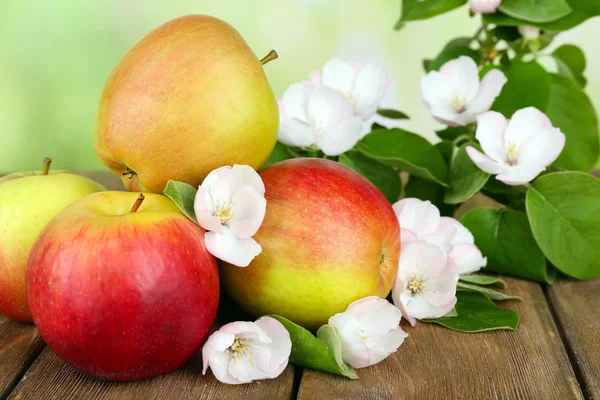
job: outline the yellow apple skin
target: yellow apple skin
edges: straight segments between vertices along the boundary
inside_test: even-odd
[[[39,172],[28,172],[11,174],[0,179],[0,313],[12,319],[30,323],[32,319],[27,302],[25,283],[26,269],[29,252],[38,235],[51,219],[71,203],[91,193],[106,190],[102,185],[84,177],[59,171],[51,171],[47,176]]]
[[[127,53],[110,75],[101,96],[93,139],[95,151],[101,162],[121,176],[125,186],[132,191],[145,191],[161,193],[169,180],[183,181],[197,187],[209,172],[224,165],[245,164],[258,169],[264,164],[276,143],[279,124],[278,106],[259,60],[236,30],[224,21],[204,15],[191,15],[172,20],[152,31]]]

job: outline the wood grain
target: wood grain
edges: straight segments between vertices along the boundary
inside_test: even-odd
[[[36,328],[31,324],[18,323],[0,315],[0,399],[5,399],[24,373],[38,356],[43,349],[45,345],[41,339]]]
[[[537,284],[506,277],[508,292],[523,297],[523,302],[512,301],[503,303],[506,307],[516,309],[521,319],[517,332],[499,331],[476,334],[453,332],[433,324],[419,323],[414,327],[406,327],[409,336],[397,352],[379,364],[359,371],[359,380],[353,381],[310,370],[304,370],[299,390],[299,399],[344,399],[348,398],[377,399],[532,399],[550,400],[583,399],[582,394],[548,307],[541,287]]]
[[[168,400],[227,399],[289,399],[293,397],[294,377],[294,367],[289,365],[281,376],[276,379],[263,381],[247,385],[228,385],[218,382],[209,371],[206,376],[202,376],[202,362],[200,352],[182,368],[169,374],[139,382],[121,383],[92,379],[78,372],[59,359],[48,346],[38,359],[24,376],[9,398],[10,400],[41,399],[47,400],[80,399],[113,399],[117,400],[160,399]],[[222,296],[216,326],[235,320],[253,320],[232,303],[228,297]]]
[[[600,399],[600,313],[598,309],[598,301],[600,297],[600,279],[588,281],[578,281],[563,279],[546,288],[546,294],[554,313],[556,322],[562,335],[577,376],[581,384],[584,396],[590,399]]]

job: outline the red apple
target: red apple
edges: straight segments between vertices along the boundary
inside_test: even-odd
[[[352,170],[333,161],[303,158],[284,161],[273,165],[260,172],[266,188],[267,209],[263,224],[254,237],[262,247],[262,252],[246,269],[224,264],[221,270],[221,279],[224,287],[237,303],[254,315],[278,314],[310,329],[315,329],[328,322],[329,317],[344,310],[355,300],[372,295],[383,297],[388,295],[396,277],[400,250],[400,231],[398,221],[390,204],[379,190],[365,178]]]
[[[219,282],[216,261],[204,246],[204,230],[185,217],[173,202],[161,195],[149,194],[139,207],[136,193],[104,192],[88,196],[72,204],[55,217],[40,234],[31,251],[26,276],[28,301],[33,317],[42,337],[61,359],[82,372],[96,378],[123,381],[134,381],[169,372],[181,366],[197,352],[207,337],[216,316],[219,296]]]

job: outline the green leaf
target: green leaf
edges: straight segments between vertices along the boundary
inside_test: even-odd
[[[458,149],[452,160],[450,171],[450,180],[449,178],[450,187],[446,192],[444,198],[444,202],[450,204],[458,204],[467,200],[480,191],[488,180],[490,175],[477,167],[470,158],[466,150],[466,146],[473,146],[479,149],[478,145],[474,143],[466,143]]]
[[[402,184],[399,172],[387,165],[369,157],[357,151],[352,150],[339,156],[340,163],[349,167],[364,176],[376,186],[386,197],[392,203],[396,202],[399,198],[401,190]]]
[[[572,170],[589,171],[595,166],[600,154],[598,120],[593,106],[590,100],[578,83],[561,75],[551,74],[552,81],[550,101],[545,112],[551,120],[554,126],[560,128],[566,137],[565,147],[553,165]]]
[[[492,106],[492,110],[502,113],[506,118],[510,118],[514,112],[525,107],[534,106],[542,111],[546,110],[550,100],[551,78],[549,73],[539,64],[535,61],[524,63],[515,59],[508,67],[503,70],[508,80]]]
[[[167,184],[163,193],[173,201],[188,218],[198,224],[194,209],[194,202],[197,190],[192,186],[186,183],[170,180]]]
[[[496,286],[502,289],[506,289],[506,282],[500,278],[496,277],[481,275],[474,275],[461,275],[459,279],[460,281],[479,285],[490,286],[488,285]]]
[[[540,177],[534,181],[527,194],[526,202],[528,215],[534,237],[548,259],[561,271],[570,276],[581,279],[592,279],[600,276],[600,180],[591,175],[579,172],[557,172]]]
[[[425,322],[435,323],[456,331],[473,333],[494,330],[516,330],[519,320],[518,316],[514,311],[505,309],[498,308],[493,302],[484,295],[474,292],[457,292],[457,303],[455,307],[458,313],[458,317],[445,317],[422,320]]]
[[[399,23],[406,21],[421,20],[430,18],[448,12],[465,4],[468,0],[402,0],[402,14]]]
[[[417,198],[423,200],[428,200],[440,209],[440,214],[444,216],[453,216],[457,206],[447,204],[443,202],[444,194],[444,187],[430,181],[411,175],[404,189],[405,198]]]
[[[553,31],[563,31],[568,30],[578,25],[586,20],[595,16],[600,15],[600,2],[593,0],[567,0],[568,4],[573,11],[564,17],[551,22],[547,22],[543,23],[539,22],[526,21],[522,19],[512,17],[500,11],[493,14],[489,14],[483,15],[484,20],[489,23],[500,25],[510,26],[529,25],[536,26],[544,30]],[[512,0],[515,1],[522,1],[520,0]]]
[[[484,295],[490,299],[499,301],[506,300],[523,300],[518,296],[513,296],[505,294],[489,288],[484,287],[474,284],[467,283],[459,281],[457,284],[457,290],[463,291],[476,292]]]
[[[382,116],[387,118],[394,119],[409,119],[408,115],[400,111],[392,109],[378,109],[377,113]]]
[[[542,23],[555,21],[570,14],[572,11],[568,3],[564,0],[503,0],[498,9],[505,14],[525,21]]]
[[[462,217],[460,221],[474,236],[476,245],[487,259],[487,266],[484,270],[525,279],[548,283],[552,282],[552,277],[548,271],[545,257],[532,235],[526,213],[521,211],[505,210],[500,211],[489,208],[477,208],[470,211]]]
[[[281,161],[289,159],[294,158],[294,156],[290,151],[289,147],[284,144],[280,142],[277,142],[273,150],[268,159],[262,168],[265,168],[271,165]]]
[[[580,48],[572,44],[564,44],[552,52],[552,55],[556,61],[556,65],[558,68],[559,73],[569,78],[577,81],[584,88],[588,80],[583,75],[583,71],[585,71],[586,64],[585,55]]]
[[[458,126],[456,127],[449,127],[443,130],[437,131],[436,130],[436,134],[440,139],[445,140],[452,141],[456,139],[461,136],[465,135],[469,133],[469,129],[465,126]]]
[[[478,64],[481,60],[481,55],[476,51],[466,46],[452,46],[444,49],[431,63],[427,72],[434,70],[438,71],[445,63],[449,61],[457,58],[461,56],[467,56],[473,59]]]
[[[443,158],[447,165],[449,165],[451,161],[454,150],[454,145],[452,141],[444,140],[442,140],[434,145],[440,152]]]
[[[282,323],[284,327],[288,330],[292,343],[292,349],[289,361],[293,364],[313,369],[327,372],[347,377],[353,379],[358,379],[356,372],[352,367],[344,363],[341,358],[341,343],[334,330],[328,328],[320,327],[319,332],[323,330],[319,338],[316,337],[306,329],[281,316],[271,315],[271,317]]]
[[[525,201],[525,195],[528,187],[521,185],[516,186],[514,185],[507,185],[500,181],[494,178],[492,178],[486,183],[482,189],[482,193],[500,203],[508,206],[514,209],[524,209]]]
[[[454,317],[458,317],[458,312],[457,312],[455,307],[453,307],[448,313],[443,316],[447,318]]]
[[[374,131],[365,137],[356,145],[356,149],[371,158],[376,159],[386,164],[400,169],[409,173],[432,181],[442,185],[447,186],[448,174],[448,168],[439,150],[422,137],[413,133],[400,129],[396,128],[387,130],[378,130]]]

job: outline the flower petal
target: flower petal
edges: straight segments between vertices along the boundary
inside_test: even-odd
[[[468,121],[461,117],[462,114],[458,113],[455,108],[451,107],[446,104],[441,104],[432,107],[431,112],[432,116],[439,122],[445,124],[449,126],[462,126],[473,121]]]
[[[210,186],[210,191],[214,202],[219,201],[223,203],[230,204],[233,199],[234,194],[244,185],[249,185],[261,195],[264,195],[265,191],[264,183],[256,171],[251,167],[247,165],[236,165],[232,167],[227,166],[219,168],[211,172],[216,174],[217,178]]]
[[[508,122],[504,116],[497,112],[491,111],[483,114],[477,117],[477,123],[476,138],[480,143],[482,148],[486,155],[497,162],[503,163],[506,157],[505,148],[504,135]]]
[[[504,137],[505,141],[511,141],[517,144],[522,144],[523,148],[527,148],[530,141],[542,131],[552,129],[552,124],[549,118],[535,107],[528,107],[519,110],[514,113],[511,118],[506,129]]]
[[[445,76],[444,76],[438,71],[432,71],[422,77],[420,86],[421,92],[421,97],[426,106],[430,108],[440,105],[447,105],[447,99],[451,97],[451,88]]]
[[[519,164],[533,165],[546,167],[556,160],[562,151],[564,147],[566,139],[565,135],[557,128],[549,128],[541,131],[530,140],[519,158]]]
[[[495,179],[499,180],[508,185],[520,185],[525,184],[532,181],[536,177],[546,168],[542,166],[522,165],[516,165],[512,166],[505,171],[497,175]]]
[[[502,0],[470,0],[471,11],[474,13],[488,14],[495,13],[497,8],[500,4]]]
[[[357,117],[351,117],[342,121],[337,125],[326,132],[317,136],[316,141],[317,146],[328,156],[335,156],[343,153],[353,148],[360,139],[362,132],[362,120]]]
[[[411,231],[407,229],[401,228],[401,247],[403,248],[409,244],[418,240],[418,237]]]
[[[459,274],[456,266],[451,259],[447,259],[446,268],[439,275],[433,276],[427,281],[425,290],[422,294],[430,304],[436,307],[442,307],[450,302],[455,295]]]
[[[481,251],[474,244],[464,243],[457,244],[454,244],[450,253],[449,256],[453,261],[457,268],[459,274],[462,275],[469,274],[478,271],[487,265],[487,259],[483,257]]]
[[[240,381],[242,383],[249,383],[255,380],[264,379],[265,372],[252,362],[250,358],[246,356],[242,356],[233,362],[230,362],[229,367],[229,374]]]
[[[213,215],[212,212],[214,204],[209,188],[210,188],[209,184],[202,183],[198,190],[194,202],[194,209],[196,217],[200,226],[206,230],[222,233],[223,229],[219,218]],[[216,175],[212,177],[216,179]]]
[[[406,290],[406,282],[397,279],[392,289],[392,299],[395,306],[401,311],[402,315],[412,326],[416,326],[416,319],[410,315],[404,306],[401,300]]]
[[[359,314],[358,319],[365,336],[368,337],[367,346],[371,348],[370,342],[377,340],[382,336],[399,325],[402,316],[400,310],[384,299],[376,297],[370,301],[358,303],[354,308],[363,309],[358,311]],[[353,314],[357,314],[357,310],[351,311],[352,303],[346,312]]]
[[[310,82],[303,82],[295,83],[289,86],[284,93],[282,101],[284,107],[286,118],[295,118],[303,122],[307,122],[307,118],[306,109],[309,98],[315,85]]]
[[[335,128],[344,121],[351,118],[354,112],[353,105],[345,95],[338,91],[322,86],[318,86],[312,93],[308,101],[307,110],[307,115],[313,126],[319,133],[326,133]]]
[[[451,231],[455,234],[451,235],[450,244],[466,243],[473,244],[474,242],[474,238],[472,234],[465,226],[455,219],[450,217],[441,217],[437,232],[436,233],[447,231]]]
[[[493,160],[489,157],[483,154],[471,146],[467,146],[466,149],[467,153],[473,162],[482,170],[490,174],[496,174],[500,173],[505,172],[509,169],[505,164],[500,164]]]
[[[315,143],[315,135],[313,129],[306,123],[294,118],[290,118],[281,122],[278,135],[278,140],[286,145],[294,147],[308,147]]]
[[[207,250],[216,257],[224,261],[237,266],[242,267],[247,267],[255,257],[261,253],[262,249],[260,245],[252,238],[240,238],[234,235],[229,228],[225,227],[222,234],[218,234],[213,232],[206,232],[205,237],[205,242]]]
[[[356,80],[357,72],[355,68],[351,63],[347,63],[337,58],[333,58],[325,64],[322,70],[322,84],[334,90],[339,90],[347,96],[351,95]]]
[[[406,198],[394,203],[393,208],[400,224],[401,228],[409,230],[419,238],[422,238],[429,234],[435,232],[439,224],[440,218],[440,213],[437,207],[429,201],[424,201],[414,198]]]
[[[469,103],[465,112],[475,117],[489,110],[497,96],[500,94],[504,85],[507,81],[507,79],[503,72],[498,69],[492,69],[483,77],[476,95],[474,99]]]
[[[354,100],[355,110],[356,115],[365,120],[374,115],[379,105],[384,94],[387,81],[386,71],[381,67],[371,64],[367,64],[359,70],[354,87],[352,95]]]
[[[402,330],[400,326],[397,326],[378,339],[376,343],[370,348],[370,365],[376,364],[383,360],[396,351],[408,335],[407,333]]]
[[[465,96],[464,101],[465,106],[471,102],[476,96],[479,89],[479,74],[477,65],[472,58],[465,56],[461,56],[457,58],[449,61],[440,67],[440,72],[450,83],[453,90],[453,95],[459,94]]]
[[[355,317],[347,313],[340,313],[333,316],[329,319],[329,324],[334,328],[340,339],[342,346],[342,359],[356,369],[368,366],[370,358],[369,353],[369,349],[361,337],[360,330],[360,323]]]
[[[266,210],[266,200],[264,196],[259,194],[255,189],[248,185],[244,185],[235,194],[232,200],[232,208],[233,216],[229,225],[233,234],[241,238],[250,238],[257,232],[263,222]]]
[[[270,317],[261,317],[255,324],[259,326],[272,340],[271,344],[272,356],[271,354],[270,365],[264,370],[271,371],[278,371],[281,364],[285,362],[287,364],[291,351],[292,345],[289,333],[285,327],[278,321]]]

